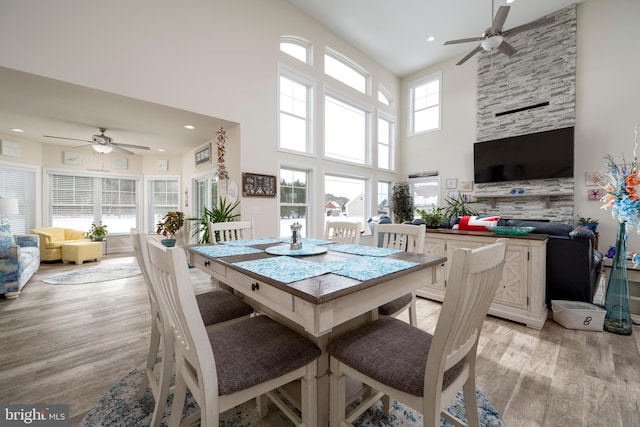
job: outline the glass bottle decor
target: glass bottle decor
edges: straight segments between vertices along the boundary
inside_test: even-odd
[[[621,335],[631,335],[632,331],[632,326],[629,308],[629,290],[626,259],[627,239],[627,235],[626,222],[619,222],[618,226],[615,250],[615,254],[613,259],[606,292],[604,307],[607,311],[604,322],[604,330]]]

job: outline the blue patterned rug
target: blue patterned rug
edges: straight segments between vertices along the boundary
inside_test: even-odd
[[[80,427],[110,426],[145,427],[149,425],[153,408],[153,397],[149,389],[143,399],[139,401],[135,398],[144,370],[140,367],[135,369],[122,379],[98,402],[97,406],[90,410],[79,424]],[[247,426],[264,427],[280,427],[293,425],[279,410],[275,405],[271,404],[266,418],[260,419],[255,408],[255,401],[251,400],[221,414],[220,426],[229,427],[243,427]],[[380,402],[374,407],[365,412],[355,425],[359,427],[371,427],[422,426],[422,415],[415,411],[399,403],[394,401],[391,418],[384,418]],[[480,419],[482,427],[504,427],[500,416],[482,392],[476,391],[480,410]],[[466,421],[463,401],[460,392],[454,402],[448,409],[450,413]],[[188,396],[185,415],[192,413],[195,409],[196,405],[192,398]],[[172,397],[170,395],[163,419],[162,426],[167,425]],[[451,424],[441,419],[441,427],[453,427]],[[193,426],[200,426],[198,422]]]
[[[72,285],[106,281],[120,279],[137,275],[142,273],[136,261],[126,263],[115,263],[105,264],[93,267],[83,267],[79,265],[74,269],[51,275],[42,279],[43,282],[56,285]]]

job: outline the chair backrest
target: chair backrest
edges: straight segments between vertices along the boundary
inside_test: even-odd
[[[252,239],[254,238],[254,221],[234,221],[230,222],[220,222],[216,223],[210,222],[208,223],[209,231],[209,237],[210,243],[239,240]]]
[[[420,225],[402,224],[376,224],[373,238],[375,243],[384,248],[392,248],[404,251],[416,253],[423,253],[425,240],[426,227],[424,224]]]
[[[354,244],[358,244],[360,239],[360,233],[362,226],[360,222],[344,221],[327,221],[325,232],[325,239],[336,241],[337,243]]]
[[[427,361],[424,386],[425,398],[432,397],[441,391],[444,372],[469,355],[475,365],[475,355],[482,326],[501,280],[508,239],[498,239],[496,243],[474,249],[456,249],[453,254],[451,267],[444,299],[434,334]]]
[[[145,284],[152,302],[157,304],[158,299],[155,291],[152,285],[149,270],[149,259],[147,243],[147,238],[150,238],[156,235],[147,235],[140,233],[138,229],[133,228],[131,229],[132,243],[135,257],[142,273]]]
[[[188,265],[185,253],[182,248],[167,248],[160,244],[156,239],[148,238],[149,261],[150,275],[159,297],[160,308],[170,325],[175,348],[176,360],[180,360],[185,363],[177,363],[177,370],[179,366],[190,390],[200,390],[199,395],[217,396],[212,400],[217,406],[218,386],[218,380],[214,356],[198,306],[188,269]]]

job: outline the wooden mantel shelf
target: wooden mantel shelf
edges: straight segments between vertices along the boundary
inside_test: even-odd
[[[551,197],[571,196],[575,195],[573,191],[557,191],[553,192],[526,192],[521,194],[519,193],[514,194],[501,192],[502,193],[484,193],[474,194],[473,197],[477,199],[489,199],[491,202],[491,206],[495,208],[496,204],[496,199],[501,198],[541,198],[545,199],[545,207],[548,208],[550,207],[550,201]]]

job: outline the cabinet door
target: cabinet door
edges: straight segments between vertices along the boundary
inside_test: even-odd
[[[424,254],[430,254],[440,256],[445,256],[445,246],[446,248],[445,240],[441,239],[425,239]],[[446,263],[442,263],[434,269],[434,276],[433,283],[427,286],[429,287],[444,291],[445,286],[445,267]]]
[[[493,302],[505,305],[525,309],[527,308],[528,285],[528,247],[509,245],[507,250],[505,263],[502,278]]]

